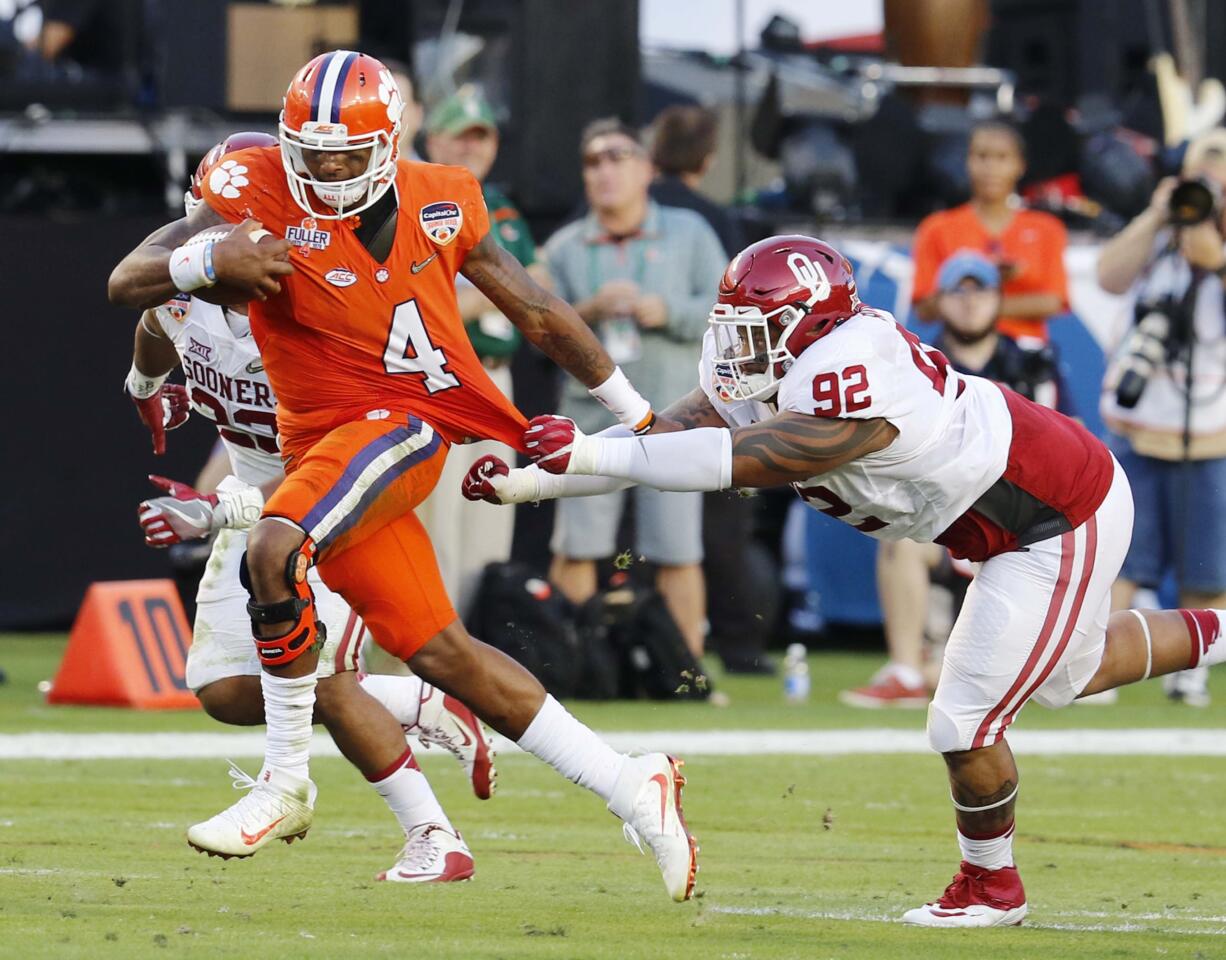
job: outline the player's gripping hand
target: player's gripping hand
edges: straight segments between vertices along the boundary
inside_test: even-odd
[[[190,406],[186,388],[177,384],[164,384],[148,397],[140,398],[132,394],[129,387],[129,395],[133,402],[142,421],[150,431],[154,454],[159,456],[165,453],[165,432],[176,428],[187,421],[190,411]]]
[[[588,439],[571,419],[554,415],[545,415],[533,418],[524,434],[524,442],[529,457],[542,469],[554,474],[570,474],[579,472],[580,461],[591,459],[583,456],[583,448]],[[594,472],[590,468],[581,472]]]
[[[511,468],[499,457],[487,454],[474,463],[462,481],[462,495],[470,501],[484,501],[499,505],[506,505],[539,500],[541,496],[539,471],[519,468]]]
[[[287,240],[275,238],[265,230],[259,221],[249,218],[241,223],[227,236],[213,244],[212,262],[216,277],[216,284],[229,290],[248,293],[248,299],[265,300],[281,291],[280,278],[292,274],[294,269],[289,260],[290,244]],[[255,235],[258,231],[262,231],[263,235]]]
[[[160,476],[150,475],[149,479],[153,485],[169,495],[144,501],[139,505],[138,518],[145,535],[145,541],[148,546],[161,548],[185,541],[207,537],[218,525],[216,516],[218,496],[209,494],[202,494],[190,486]]]

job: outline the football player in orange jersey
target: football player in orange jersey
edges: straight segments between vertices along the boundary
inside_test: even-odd
[[[265,768],[272,773],[233,808],[192,829],[193,842],[207,849],[231,845],[238,822],[269,830],[267,837],[300,832],[312,817],[307,748],[320,636],[306,571],[312,563],[364,620],[377,641],[427,681],[469,704],[489,724],[597,795],[652,849],[672,898],[686,900],[693,892],[697,847],[680,812],[681,762],[660,753],[634,758],[618,754],[566,711],[520,665],[469,636],[446,597],[428,538],[412,509],[430,493],[450,444],[488,437],[522,449],[523,417],[490,382],[468,342],[456,307],[453,277],[460,271],[540,349],[587,386],[631,431],[649,430],[655,417],[574,310],[539,286],[493,239],[478,184],[466,170],[398,159],[400,96],[389,72],[374,58],[343,50],[320,55],[296,73],[287,92],[280,127],[280,148],[241,149],[215,165],[204,188],[205,206],[151,235],[115,268],[108,287],[112,303],[133,308],[153,308],[182,290],[224,303],[251,300],[251,326],[278,402],[278,423],[287,475],[249,536],[245,567],[268,726]],[[204,231],[230,222],[238,229]]]

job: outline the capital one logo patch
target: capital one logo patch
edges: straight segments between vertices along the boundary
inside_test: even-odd
[[[454,240],[461,228],[463,220],[462,210],[457,203],[450,201],[440,201],[421,207],[419,214],[419,222],[426,235],[437,245],[444,246]]]

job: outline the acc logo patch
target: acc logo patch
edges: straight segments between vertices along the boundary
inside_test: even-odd
[[[299,226],[286,226],[285,238],[293,245],[303,249],[304,254],[310,249],[324,250],[329,246],[331,239],[330,231],[318,229],[318,220],[313,217],[306,217],[301,221]]]
[[[424,232],[434,243],[443,246],[451,242],[460,231],[463,220],[462,209],[453,201],[440,201],[421,207],[419,214],[419,221]]]
[[[325,280],[334,286],[342,288],[350,286],[357,282],[357,277],[355,273],[346,269],[340,268],[329,271],[325,276]]]

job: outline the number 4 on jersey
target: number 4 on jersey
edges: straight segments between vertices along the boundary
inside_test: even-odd
[[[430,339],[415,300],[410,300],[395,306],[384,356],[385,369],[390,374],[418,374],[424,376],[424,384],[430,394],[460,386],[458,378],[447,369],[447,359],[443,351],[435,346]]]

